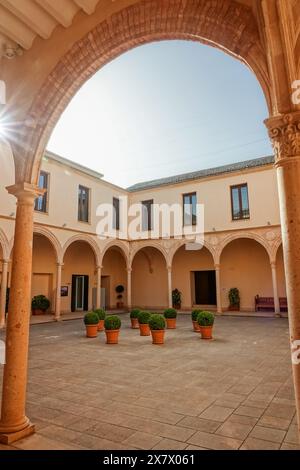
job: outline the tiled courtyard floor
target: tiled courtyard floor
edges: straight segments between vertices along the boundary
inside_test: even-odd
[[[30,365],[27,410],[27,414],[37,426],[36,434],[15,444],[13,448],[26,449],[218,449],[300,449],[297,443],[295,413],[291,372],[287,320],[282,318],[216,317],[214,341],[203,341],[192,330],[189,315],[179,315],[177,330],[167,330],[165,346],[153,346],[149,337],[140,337],[138,331],[129,329],[129,315],[122,315],[122,328],[119,345],[105,345],[105,333],[100,333],[97,339],[86,339],[82,320],[35,325],[31,326]]]

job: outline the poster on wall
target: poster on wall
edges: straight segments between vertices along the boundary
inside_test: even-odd
[[[68,286],[62,286],[61,289],[61,297],[67,297],[68,295]]]

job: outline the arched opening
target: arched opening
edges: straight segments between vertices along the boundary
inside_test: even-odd
[[[152,246],[148,246],[140,249],[134,256],[132,264],[132,302],[133,306],[150,309],[165,309],[168,305],[168,284],[166,260],[162,252],[158,249]]]
[[[103,308],[110,310],[123,310],[127,305],[128,300],[127,281],[127,274],[126,270],[127,266],[125,254],[119,246],[113,245],[107,249],[103,257],[102,263],[101,286],[101,304]],[[123,289],[120,289],[122,285]]]
[[[57,254],[53,245],[47,237],[38,233],[34,233],[33,240],[32,272],[32,297],[39,295],[43,295],[49,298],[50,304],[49,312],[53,313],[55,309],[55,298],[56,276]]]
[[[255,310],[255,296],[266,297],[273,297],[273,290],[270,261],[269,256],[266,250],[260,243],[253,239],[249,238],[240,238],[232,241],[227,244],[221,253],[220,262],[221,296],[222,308],[227,311],[229,304],[228,295],[230,288],[238,288],[240,295],[240,310],[250,312]]]
[[[67,248],[64,254],[63,260],[61,288],[63,294],[61,298],[61,309],[62,313],[67,312],[84,312],[96,307],[96,294],[97,284],[96,267],[97,265],[95,253],[92,247],[87,241],[81,240],[75,240]]]
[[[183,309],[190,309],[195,306],[215,308],[217,303],[216,288],[216,277],[213,257],[209,250],[205,247],[197,250],[190,249],[188,244],[179,248],[174,255],[172,265],[172,285],[173,289],[177,288],[182,293],[182,303],[181,305]]]

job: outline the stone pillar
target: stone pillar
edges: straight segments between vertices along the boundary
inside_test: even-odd
[[[296,404],[298,420],[298,429],[300,435],[300,429],[299,425],[300,421],[300,111],[286,115],[279,115],[269,119],[266,122],[273,145],[274,149],[277,172],[282,234],[284,260],[286,281],[289,316],[290,337],[292,353],[292,362]]]
[[[128,311],[131,311],[132,307],[132,269],[131,267],[127,269],[127,305]]]
[[[271,262],[272,280],[273,290],[274,304],[275,310],[275,314],[279,315],[280,313],[280,307],[278,293],[277,277],[276,264],[275,262]]]
[[[220,264],[215,264],[216,283],[216,289],[217,307],[217,313],[221,314],[222,313],[221,298],[221,294],[220,275]]]
[[[9,260],[3,260],[2,263],[2,271],[1,282],[0,303],[0,329],[5,327],[5,318],[6,298],[7,286],[8,270]]]
[[[58,321],[61,319],[61,285],[62,271],[63,263],[57,263],[57,267],[56,284],[56,293],[55,312],[55,320]]]
[[[96,308],[99,309],[101,308],[101,280],[102,266],[97,266],[97,287],[96,304]]]
[[[0,442],[9,444],[34,432],[34,427],[25,414],[26,391],[27,379],[29,335],[31,292],[32,260],[33,230],[33,211],[35,198],[43,193],[38,187],[25,183],[21,183],[7,188],[8,192],[16,196],[17,200],[17,209],[15,225],[14,250],[12,267],[9,310],[7,319],[6,340],[6,363],[4,367],[0,429]]]
[[[171,308],[173,307],[172,292],[172,266],[168,266],[167,268],[168,274],[168,307]]]

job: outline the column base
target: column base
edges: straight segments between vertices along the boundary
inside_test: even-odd
[[[29,423],[25,428],[19,431],[11,433],[0,433],[0,443],[2,444],[9,445],[19,440],[27,437],[35,433],[35,425],[31,423]]]

